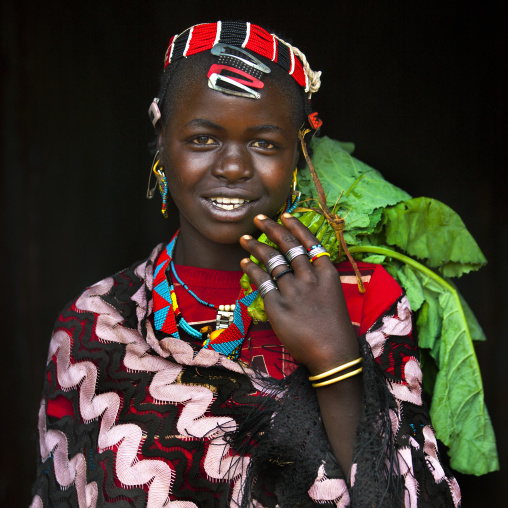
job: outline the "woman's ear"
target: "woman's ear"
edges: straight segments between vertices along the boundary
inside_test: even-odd
[[[164,159],[164,149],[165,143],[164,145],[165,135],[165,126],[161,125],[158,130],[157,135],[157,149],[159,153],[159,160],[163,161]]]

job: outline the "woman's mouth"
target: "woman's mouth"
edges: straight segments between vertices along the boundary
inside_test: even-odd
[[[239,208],[246,203],[250,203],[250,200],[240,198],[220,197],[211,197],[210,200],[214,206],[223,210],[233,210]]]

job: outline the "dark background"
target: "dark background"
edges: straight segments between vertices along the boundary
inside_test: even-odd
[[[112,1],[2,1],[0,9],[1,57],[1,115],[2,229],[1,446],[0,506],[28,506],[35,468],[36,424],[45,358],[53,321],[63,304],[85,287],[147,255],[156,243],[169,240],[171,226],[159,216],[159,199],[148,202],[144,198],[150,162],[147,147],[153,133],[146,111],[157,90],[158,78],[169,37],[195,23],[228,18],[250,19],[290,38],[305,52],[313,68],[323,70],[323,85],[314,102],[324,121],[324,134],[357,144],[356,156],[383,172],[386,178],[415,196],[424,195],[443,200],[460,214],[489,260],[488,267],[459,281],[459,287],[475,311],[490,340],[477,348],[485,386],[485,396],[496,428],[502,467],[507,465],[507,346],[504,317],[508,312],[504,291],[508,275],[503,259],[508,247],[504,145],[506,121],[506,82],[507,4],[501,1],[461,3],[453,2],[358,1],[312,2]],[[504,505],[507,477],[503,470],[480,478],[457,475],[465,496],[463,507]]]

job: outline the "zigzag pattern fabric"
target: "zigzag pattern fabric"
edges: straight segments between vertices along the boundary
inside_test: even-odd
[[[77,506],[96,506],[99,500],[121,506],[127,492],[129,499],[136,501],[136,506],[188,508],[202,506],[193,502],[177,501],[167,503],[169,492],[185,492],[185,486],[175,484],[175,470],[182,476],[182,467],[172,467],[163,460],[150,458],[162,454],[172,454],[177,458],[188,447],[196,457],[195,467],[201,465],[212,492],[197,494],[204,502],[232,489],[232,497],[240,501],[241,478],[250,459],[234,456],[223,436],[235,428],[235,420],[229,416],[209,416],[209,408],[214,400],[214,391],[204,386],[187,385],[181,378],[185,366],[220,367],[245,378],[244,367],[213,351],[203,350],[196,355],[189,344],[171,337],[161,342],[162,356],[155,355],[138,330],[129,327],[121,308],[115,310],[105,299],[106,295],[119,292],[118,284],[126,283],[119,278],[107,279],[93,286],[65,311],[51,341],[48,356],[50,363],[50,389],[57,398],[71,392],[78,394],[71,413],[56,421],[46,399],[42,402],[39,417],[40,450],[44,469],[41,480],[50,480],[44,487],[46,494],[38,497]],[[128,290],[139,288],[130,298],[146,312],[145,288],[131,272]],[[76,440],[58,428],[73,428]],[[51,480],[64,489],[74,484],[76,489],[60,491]],[[187,447],[185,442],[195,442],[201,446]],[[32,506],[41,506],[37,496]],[[51,475],[45,474],[48,466],[52,469]],[[123,387],[123,396],[116,392]],[[82,336],[85,331],[92,332],[87,336]],[[168,360],[169,355],[179,360]],[[49,429],[48,422],[56,424]],[[87,475],[96,479],[87,481]],[[253,386],[247,381],[250,391]]]
[[[154,266],[165,246],[156,247],[149,259],[94,285],[67,306],[58,319],[49,348],[45,385],[39,416],[39,462],[32,507],[55,506],[84,507],[88,506],[206,508],[234,506],[291,507],[295,496],[308,506],[372,506],[369,496],[374,487],[390,493],[393,485],[386,483],[386,469],[374,478],[372,466],[384,455],[392,475],[400,479],[402,502],[406,507],[460,506],[460,494],[455,479],[447,474],[439,460],[436,441],[421,394],[421,378],[408,301],[390,277],[377,269],[365,294],[357,296],[363,303],[358,314],[364,367],[365,406],[355,444],[355,460],[348,481],[331,455],[319,418],[314,392],[301,368],[282,380],[285,385],[275,391],[273,378],[266,377],[212,349],[194,348],[187,341],[154,331],[152,292],[155,284]],[[395,295],[394,304],[381,315],[370,315],[374,307],[368,303],[369,292]],[[283,453],[276,462],[269,452],[283,439],[289,459]],[[387,448],[373,449],[362,436],[377,436]],[[385,419],[388,425],[381,433],[376,426]],[[380,393],[388,396],[386,414]],[[245,441],[249,447],[241,452],[237,445]],[[263,451],[268,451],[266,462],[260,460]],[[304,391],[293,392],[297,385],[306,387]]]

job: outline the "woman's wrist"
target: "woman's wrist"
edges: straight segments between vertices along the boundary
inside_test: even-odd
[[[356,345],[347,351],[333,352],[328,352],[324,351],[305,364],[310,373],[310,377],[315,377],[327,372],[332,371],[358,359],[361,358],[358,344],[356,341]]]

